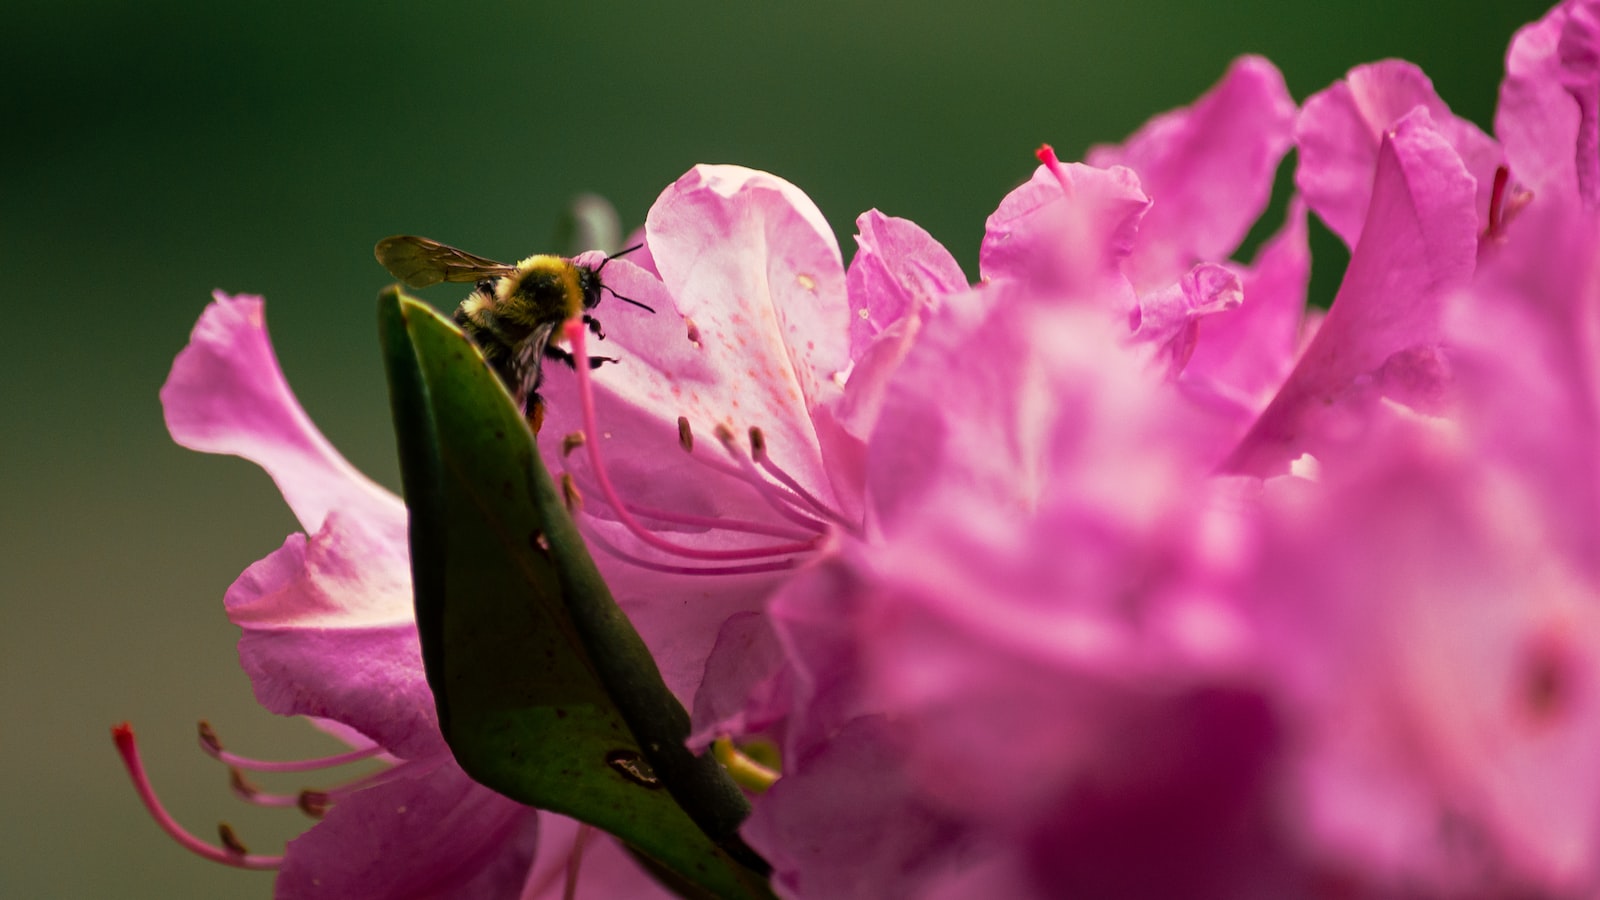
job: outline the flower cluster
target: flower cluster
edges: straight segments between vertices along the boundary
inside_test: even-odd
[[[1418,68],[1396,60],[1362,66],[1298,106],[1269,62],[1241,58],[1205,97],[1070,165],[1041,149],[1041,166],[989,217],[975,286],[934,239],[908,220],[864,213],[848,267],[821,212],[778,177],[730,166],[698,166],[668,188],[649,212],[636,253],[607,263],[606,285],[658,312],[606,318],[616,366],[547,372],[541,450],[583,498],[575,514],[607,582],[694,719],[693,748],[776,747],[761,773],[743,836],[773,866],[772,888],[784,897],[1324,896],[1594,895],[1600,877],[1600,1],[1566,0],[1512,39],[1492,136],[1451,113]],[[201,845],[159,812],[125,730],[118,742],[157,817],[196,850],[231,864],[279,867],[278,897],[667,897],[617,844],[471,783],[444,746],[417,648],[403,504],[353,471],[314,429],[289,393],[267,343],[259,298],[218,296],[162,391],[171,432],[186,447],[250,457],[269,471],[306,530],[244,573],[225,598],[258,699],[273,712],[306,716],[385,768],[359,781],[298,798],[322,819],[275,858]],[[1352,251],[1340,289],[1326,315],[1307,309],[1307,214],[1316,214]],[[1298,159],[1287,219],[1247,264],[1230,258],[1267,205],[1276,168],[1291,149]],[[573,354],[585,358],[583,328],[567,328]]]

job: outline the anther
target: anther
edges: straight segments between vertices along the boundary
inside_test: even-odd
[[[693,453],[693,433],[688,418],[680,415],[677,420],[679,444],[686,452]]]
[[[566,435],[562,441],[562,458],[569,456],[575,450],[583,446],[586,440],[584,432],[580,431],[575,431]]]
[[[229,766],[229,773],[230,787],[235,794],[246,801],[253,801],[260,793],[260,789],[246,778],[242,770],[235,766]]]
[[[249,854],[248,848],[239,838],[231,826],[226,823],[219,823],[218,830],[220,843],[229,851],[238,856],[243,857]]]
[[[758,464],[766,461],[766,445],[763,432],[758,426],[751,426],[748,431],[752,457]]]
[[[690,342],[699,345],[701,342],[701,335],[697,326],[692,319],[685,318],[687,338]]]
[[[308,816],[315,819],[323,818],[331,802],[329,795],[325,792],[307,789],[301,791],[298,797],[297,807]]]
[[[582,497],[570,473],[562,473],[562,490],[564,503],[569,513],[575,515],[582,507]]]
[[[209,722],[205,720],[198,720],[198,736],[202,749],[210,755],[214,757],[218,756],[223,750],[220,740]]]

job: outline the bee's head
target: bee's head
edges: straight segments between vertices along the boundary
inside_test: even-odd
[[[636,244],[605,258],[599,266],[591,270],[581,267],[586,274],[592,276],[592,283],[593,294],[585,294],[586,306],[591,308],[599,302],[599,293],[602,289],[609,292],[620,300],[642,308],[651,313],[656,312],[653,308],[643,303],[620,294],[603,284],[600,280],[600,273],[610,261],[642,248],[644,244]],[[591,286],[591,283],[586,283],[586,289]]]

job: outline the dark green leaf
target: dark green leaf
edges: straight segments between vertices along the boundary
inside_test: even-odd
[[[689,717],[664,684],[648,651],[610,596],[537,453],[533,439],[508,396],[468,339],[434,310],[391,287],[380,297],[380,319],[411,528],[412,569],[423,656],[445,738],[465,771],[479,782],[518,801],[567,815],[608,831],[680,879],[719,897],[769,897],[764,863],[739,840],[736,830],[749,808],[744,798],[709,754],[697,758],[683,747]]]

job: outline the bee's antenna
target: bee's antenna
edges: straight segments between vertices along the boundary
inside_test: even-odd
[[[641,302],[622,295],[616,292],[612,289],[602,284],[601,289],[610,293],[618,299],[639,307],[644,309],[653,314],[656,311],[651,307]]]
[[[643,242],[629,247],[615,253],[607,256],[595,270],[598,275],[604,268],[607,263],[614,259],[619,258],[644,247]]]
[[[607,256],[595,270],[597,276],[611,260],[618,258],[642,248],[645,244],[639,243]],[[602,283],[601,289],[610,293],[618,299],[644,309],[653,314],[655,310],[646,304],[620,294]]]

